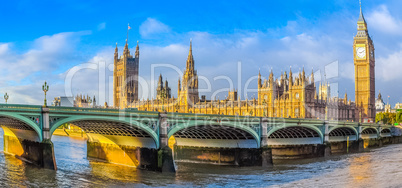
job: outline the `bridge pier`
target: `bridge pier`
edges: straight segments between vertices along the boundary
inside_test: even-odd
[[[157,166],[159,171],[166,172],[176,172],[176,167],[174,163],[173,155],[173,151],[172,150],[168,145],[168,140],[169,140],[168,136],[168,132],[167,115],[165,114],[160,114],[159,123],[159,129],[160,149],[159,149],[157,154],[158,158],[158,161]]]
[[[145,148],[133,146],[125,145],[120,145],[113,143],[108,143],[104,142],[104,143],[97,141],[91,140],[87,140],[87,155],[88,159],[102,160],[103,161],[130,166],[134,166],[140,169],[156,170],[156,165],[157,157],[156,159],[157,150],[152,148]],[[93,138],[94,135],[90,135],[89,137]]]
[[[269,146],[268,145],[268,137],[267,133],[268,127],[268,123],[266,118],[262,118],[260,119],[261,133],[261,141],[260,145],[261,149],[261,153],[262,167],[271,167],[273,164],[272,152],[272,148]]]
[[[31,128],[19,129],[13,127],[13,123],[10,127],[3,126],[4,134],[4,149],[6,153],[14,155],[18,158],[24,159],[35,165],[45,168],[50,169],[57,170],[57,167],[54,155],[53,144],[50,139],[49,134],[49,108],[41,108],[41,114],[39,122],[42,122],[42,131],[40,135]],[[18,122],[18,126],[25,126],[23,122]]]
[[[176,161],[181,162],[190,162],[203,163],[223,165],[250,166],[261,166],[264,164],[263,157],[264,154],[270,156],[270,152],[261,148],[216,148],[198,147],[184,146],[180,146],[174,145],[174,154]],[[272,163],[266,161],[270,166]]]
[[[276,146],[272,146],[272,154],[274,159],[297,159],[308,158],[323,157],[328,156],[330,147],[325,144],[311,144],[307,145],[288,145]]]
[[[355,140],[353,141],[349,141],[349,146],[347,142],[348,141],[344,141],[332,142],[328,143],[330,147],[330,153],[332,154],[339,153],[356,152],[362,151],[363,147],[363,141],[361,140]]]
[[[14,136],[4,135],[4,153],[15,155],[17,158],[21,158],[28,161],[33,164],[45,168],[50,169],[57,170],[57,168],[54,156],[53,144],[50,140],[46,140],[42,142],[34,141],[22,138],[18,138]]]

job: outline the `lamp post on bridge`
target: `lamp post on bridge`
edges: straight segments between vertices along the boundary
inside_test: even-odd
[[[7,105],[8,98],[9,100],[9,95],[6,93],[5,92],[4,98]]]
[[[48,106],[47,105],[46,94],[49,89],[49,84],[48,86],[46,80],[43,86],[42,85],[42,90],[43,90],[45,95],[44,102],[44,107]]]

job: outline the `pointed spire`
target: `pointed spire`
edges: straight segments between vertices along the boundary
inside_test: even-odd
[[[345,88],[345,95],[344,100],[345,98],[345,103],[347,103],[347,90]]]
[[[118,61],[118,50],[117,43],[116,41],[116,46],[114,55],[114,59],[115,63]]]
[[[262,82],[261,77],[260,70],[259,68],[258,79],[258,88],[261,88],[262,87],[262,83],[260,82]]]
[[[137,44],[136,48],[135,57],[138,58],[139,56],[139,42],[137,39]]]
[[[379,89],[378,99],[382,100],[382,98],[381,91]]]
[[[360,12],[358,21],[361,22],[365,22],[365,21],[362,11],[362,7],[361,0],[359,0],[360,8]]]
[[[192,51],[192,38],[190,38],[190,51],[189,49],[191,55]]]
[[[182,90],[181,89],[181,83],[180,78],[179,76],[178,83],[178,91]],[[178,97],[179,97],[179,96],[178,95]]]
[[[192,53],[192,39],[190,39],[190,43],[189,54],[187,59],[186,70],[191,71],[189,70],[194,70],[194,61]]]
[[[364,37],[368,35],[367,30],[367,24],[363,15],[361,4],[361,0],[360,3],[360,11],[359,18],[357,24],[358,28],[356,29],[358,29],[357,36]]]
[[[160,74],[158,82],[158,86],[159,88],[163,88],[162,75]]]
[[[292,86],[293,84],[293,76],[291,68],[291,67],[290,65],[289,76],[289,85]]]
[[[126,41],[124,48],[123,55],[129,55],[130,51],[129,53],[127,38]]]
[[[311,78],[311,84],[314,84],[315,80],[314,79],[314,70],[312,67]]]

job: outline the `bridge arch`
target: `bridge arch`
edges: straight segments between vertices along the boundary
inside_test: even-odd
[[[389,128],[385,128],[381,130],[380,135],[382,137],[392,137],[391,133],[391,129]]]
[[[157,119],[153,128],[139,121],[135,120],[131,120],[128,118],[113,117],[103,116],[72,116],[60,120],[53,124],[50,129],[50,136],[52,136],[55,130],[59,127],[64,124],[69,123],[82,124],[77,126],[81,128],[83,127],[82,122],[87,124],[91,123],[93,124],[98,122],[109,123],[114,123],[120,127],[115,130],[102,131],[100,132],[114,134],[116,133],[127,132],[127,134],[139,135],[143,136],[147,136],[151,137],[155,144],[155,148],[159,148],[159,136],[157,135],[158,125]],[[131,128],[135,128],[132,131]],[[117,130],[120,128],[122,130]],[[85,127],[84,130],[85,132]]]
[[[370,127],[365,127],[367,128],[363,128],[361,132],[361,137],[364,139],[374,138],[378,138],[378,130],[376,128]]]
[[[329,132],[329,141],[332,142],[347,141],[349,136],[349,140],[352,141],[357,140],[358,138],[358,131],[352,126],[337,126],[330,128],[328,132]]]
[[[5,112],[3,112],[0,114],[0,118],[8,118],[15,121],[20,122],[25,124],[19,126],[23,126],[22,131],[25,127],[26,130],[32,130],[37,134],[38,138],[37,142],[38,141],[41,142],[43,138],[42,136],[42,132],[39,126],[32,120],[27,117],[17,114]],[[2,125],[4,123],[0,121],[0,125]],[[20,137],[24,137],[24,135],[20,135]],[[17,137],[19,136],[17,135],[16,135]],[[39,121],[38,123],[40,123]]]
[[[251,147],[260,148],[260,136],[258,132],[254,129],[248,126],[241,123],[233,122],[227,122],[205,121],[194,121],[187,124],[182,123],[178,125],[173,126],[168,132],[168,139],[172,136],[187,139],[187,138],[209,140],[213,139],[216,140],[241,140],[254,141],[242,144],[237,143],[237,146],[242,147]],[[234,147],[233,144],[228,143],[227,146],[230,147]],[[258,127],[259,130],[259,124]]]
[[[322,144],[323,142],[323,135],[320,129],[315,126],[311,125],[286,125],[284,126],[278,126],[270,130],[269,131],[267,135],[268,137],[268,145],[297,145],[318,144]]]

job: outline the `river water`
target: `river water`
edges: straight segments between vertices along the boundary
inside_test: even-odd
[[[308,159],[289,161],[276,161],[273,168],[221,166],[200,164],[178,164],[178,173],[170,174],[140,170],[131,167],[86,160],[86,141],[67,137],[53,136],[52,140],[54,144],[55,156],[58,167],[57,171],[42,169],[26,163],[12,156],[3,154],[3,132],[0,128],[0,187],[109,187],[124,186],[149,187],[153,186],[186,187],[218,187],[222,186],[235,187],[315,187],[402,187],[402,144],[392,145],[380,148],[372,149],[368,152],[334,156],[324,158]]]

